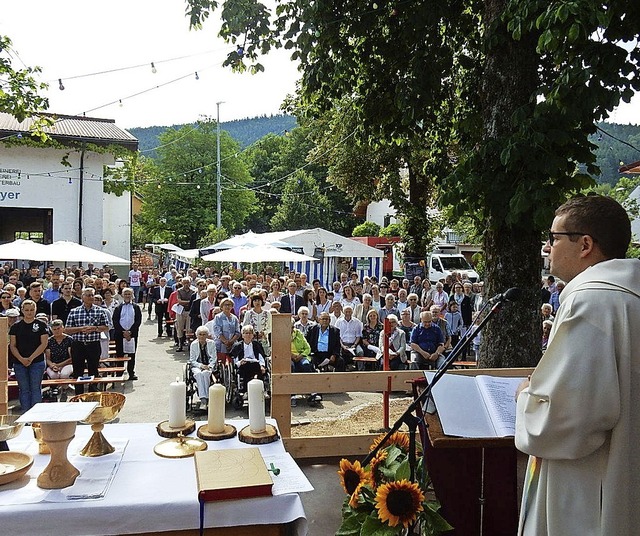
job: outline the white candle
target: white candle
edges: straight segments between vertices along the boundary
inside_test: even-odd
[[[173,428],[178,428],[183,427],[186,423],[186,384],[178,379],[177,377],[175,382],[170,383],[169,400],[169,426]]]
[[[253,433],[263,433],[266,429],[265,409],[264,396],[264,390],[263,382],[258,379],[254,379],[248,382],[248,393],[249,411],[250,431]]]
[[[209,391],[208,424],[208,432],[216,434],[224,432],[225,422],[225,400],[226,390],[223,385],[217,383],[210,386]]]

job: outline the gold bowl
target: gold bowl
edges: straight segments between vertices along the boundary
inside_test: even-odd
[[[86,424],[90,424],[94,433],[89,441],[81,451],[80,455],[93,457],[100,456],[114,452],[115,448],[109,444],[102,434],[104,424],[110,422],[115,419],[121,410],[124,404],[126,399],[125,395],[115,392],[90,392],[72,397],[69,402],[98,402],[99,405],[95,408],[89,416],[81,422]]]
[[[20,452],[0,452],[0,486],[16,480],[26,473],[31,467],[34,461],[32,456],[28,454]]]

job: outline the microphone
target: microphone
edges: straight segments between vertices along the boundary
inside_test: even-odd
[[[488,301],[493,305],[500,303],[504,301],[511,302],[519,301],[522,296],[522,289],[516,287],[512,287],[505,291],[504,293],[498,294]]]

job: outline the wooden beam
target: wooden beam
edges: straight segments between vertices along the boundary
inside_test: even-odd
[[[306,458],[337,457],[363,457],[368,454],[370,445],[379,434],[358,434],[360,435],[340,436],[317,436],[286,438],[284,440],[286,449],[295,459]]]
[[[274,314],[272,317],[272,354],[271,358],[272,382],[271,417],[276,419],[281,434],[283,438],[291,436],[291,417],[290,394],[282,393],[279,394],[274,392],[273,388],[276,384],[272,377],[284,373],[290,374],[291,370],[291,315],[287,314]]]

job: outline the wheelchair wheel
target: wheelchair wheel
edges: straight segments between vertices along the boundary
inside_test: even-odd
[[[193,398],[196,391],[195,386],[195,382],[191,372],[189,364],[188,363],[184,365],[183,374],[183,380],[186,386],[186,398],[185,402],[187,411],[191,411],[193,404]]]
[[[234,368],[232,364],[227,362],[222,365],[222,374],[223,384],[226,390],[226,398],[225,396],[226,403],[231,403],[232,401],[235,389],[234,384],[235,384],[234,377]]]
[[[240,393],[236,393],[233,397],[232,404],[234,408],[234,409],[239,410],[243,408],[244,404],[244,400],[241,394]]]

